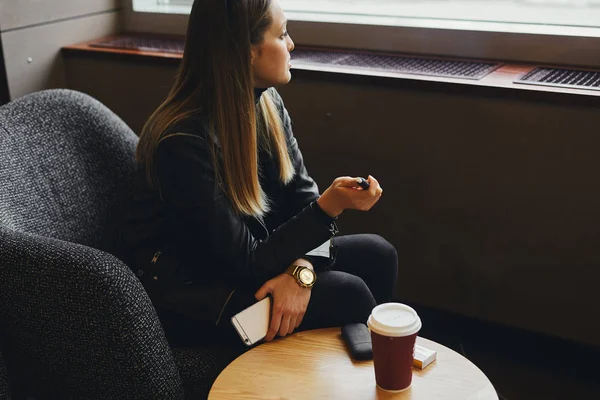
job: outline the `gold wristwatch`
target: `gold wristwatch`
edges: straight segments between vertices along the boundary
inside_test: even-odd
[[[295,278],[299,285],[303,287],[310,288],[315,285],[316,279],[316,273],[311,269],[305,266],[297,265],[292,265],[287,268],[285,272],[291,275]]]

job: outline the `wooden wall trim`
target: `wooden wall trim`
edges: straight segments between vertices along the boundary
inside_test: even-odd
[[[379,84],[418,90],[440,90],[475,95],[510,97],[527,100],[558,102],[569,104],[589,105],[600,107],[600,91],[595,90],[575,89],[545,86],[514,84],[516,79],[540,65],[533,64],[513,63],[505,63],[499,68],[480,80],[476,80],[383,72],[363,72],[348,68],[336,66],[324,67],[317,65],[300,65],[292,66],[293,73],[312,77],[321,77],[328,80],[345,81],[351,80],[356,83]],[[74,55],[96,57],[113,57],[140,62],[164,62],[175,65],[179,64],[183,54],[154,51],[127,49],[105,48],[93,47],[94,43],[103,42],[116,38],[111,36],[63,47],[63,53],[67,56]],[[126,36],[142,36],[158,38],[167,36],[152,36],[140,34],[130,34]],[[298,46],[304,50],[309,50],[314,48]]]

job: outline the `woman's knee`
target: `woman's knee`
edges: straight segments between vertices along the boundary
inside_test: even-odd
[[[376,264],[380,268],[384,269],[391,275],[397,276],[398,260],[398,254],[396,248],[384,238],[379,235],[373,234],[365,234],[364,240],[372,253],[372,257],[377,260]]]
[[[341,304],[353,308],[358,308],[370,311],[376,304],[373,294],[364,280],[359,277],[349,273],[338,271],[330,271],[322,275],[324,275],[321,283],[331,300],[334,299]]]
[[[377,247],[381,249],[382,256],[394,263],[397,264],[398,255],[395,247],[388,241],[384,238],[378,235],[372,235],[377,242]]]
[[[366,323],[370,313],[376,305],[375,298],[368,287],[362,279],[351,274],[339,271],[327,271],[319,274],[315,285],[312,289],[311,297],[306,314],[301,326],[302,329],[311,329],[344,325],[359,322]]]

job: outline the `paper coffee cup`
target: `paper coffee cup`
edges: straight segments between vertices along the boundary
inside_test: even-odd
[[[373,359],[377,386],[384,390],[397,392],[405,390],[409,387],[412,381],[412,367],[414,353],[414,349],[416,337],[422,325],[420,318],[414,309],[406,305],[398,303],[386,303],[378,306],[373,309],[367,324],[371,332],[373,351]]]

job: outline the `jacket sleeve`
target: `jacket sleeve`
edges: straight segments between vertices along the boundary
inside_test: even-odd
[[[276,229],[265,240],[259,240],[253,236],[243,218],[235,213],[226,195],[216,182],[214,168],[212,163],[209,143],[200,136],[185,134],[178,134],[163,140],[157,148],[156,161],[156,169],[162,199],[171,206],[178,227],[186,237],[192,238],[198,249],[206,258],[219,261],[200,265],[198,268],[218,265],[219,271],[209,271],[224,276],[241,280],[252,278],[259,280],[269,279],[283,272],[287,266],[302,255],[321,244],[335,233],[335,224],[328,224],[323,212],[315,202],[310,202],[294,216]]]

